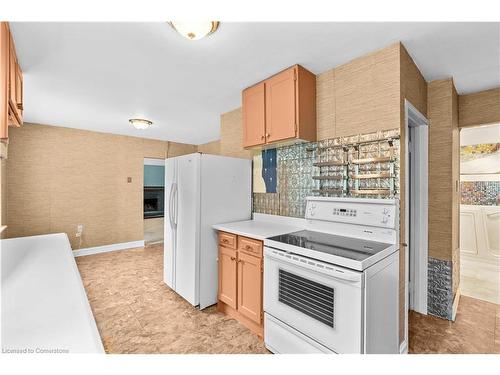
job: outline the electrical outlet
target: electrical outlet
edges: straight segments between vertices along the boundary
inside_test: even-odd
[[[83,226],[84,228],[83,224],[78,224],[77,227],[76,238],[81,237],[81,236],[83,232]]]

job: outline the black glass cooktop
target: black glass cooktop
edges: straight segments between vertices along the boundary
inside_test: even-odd
[[[300,247],[354,260],[362,261],[385,249],[391,245],[383,243],[359,239],[312,231],[303,230],[296,232],[276,236],[267,239],[279,242],[289,245]]]

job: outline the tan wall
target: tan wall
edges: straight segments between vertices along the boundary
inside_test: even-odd
[[[473,126],[500,122],[500,88],[464,95],[458,96],[459,118],[459,126],[462,127]]]
[[[360,57],[340,66],[317,75],[316,89],[317,111],[317,140],[397,128],[400,123],[400,43],[395,43],[385,48]]]
[[[80,245],[75,235],[77,224],[84,224],[82,248],[139,240],[143,239],[143,157],[160,158],[196,152],[196,146],[50,126],[26,124],[19,128],[11,129],[7,173],[9,177],[7,184],[7,236],[12,237],[61,232],[67,233],[74,249]],[[127,177],[132,177],[132,183],[127,183]]]
[[[221,147],[220,142],[219,140],[211,142],[200,145],[198,145],[198,152],[209,154],[218,155],[220,155],[221,151]]]
[[[252,153],[243,148],[243,132],[242,111],[240,107],[234,110],[221,115],[220,134],[221,134],[220,145],[220,151],[221,155],[228,156],[246,158],[252,158]]]
[[[401,92],[403,96],[403,99],[406,99],[414,106],[425,116],[427,116],[427,83],[416,65],[404,46],[400,44],[400,55],[401,87]]]
[[[429,257],[445,260],[452,260],[454,251],[458,248],[458,193],[456,189],[458,177],[459,144],[457,96],[452,78],[429,82],[428,88],[428,113],[430,122],[429,135]]]
[[[319,140],[335,138],[335,69],[331,69],[316,76],[316,105],[317,127],[317,139]]]
[[[400,126],[400,98],[399,43],[397,43],[378,51],[368,54],[336,68],[334,73],[335,99],[335,136],[346,136],[396,128]]]

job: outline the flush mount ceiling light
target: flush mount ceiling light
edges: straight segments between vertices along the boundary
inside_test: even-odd
[[[211,34],[215,32],[219,25],[219,21],[187,21],[183,22],[171,21],[170,24],[177,32],[188,39],[193,40],[198,40]]]
[[[136,129],[142,130],[147,129],[153,124],[153,122],[145,119],[129,119],[129,123],[133,125]]]

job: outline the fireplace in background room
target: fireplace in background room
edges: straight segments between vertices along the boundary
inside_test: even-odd
[[[148,187],[144,186],[144,218],[151,218],[164,217],[164,187]]]

